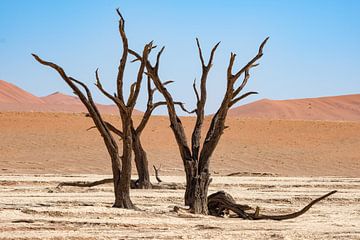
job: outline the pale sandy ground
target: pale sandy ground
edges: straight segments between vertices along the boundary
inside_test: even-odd
[[[212,159],[211,166],[213,175],[223,175],[233,172],[251,172],[266,173],[282,176],[333,176],[360,177],[360,122],[301,121],[240,119],[231,117],[227,122],[228,127],[223,135]],[[96,129],[86,131],[89,127],[93,126],[91,119],[84,117],[84,114],[44,113],[0,113],[0,173],[81,173],[110,174],[110,161],[103,142]],[[167,117],[154,115],[151,119],[142,136],[143,145],[147,151],[150,164],[162,165],[162,175],[177,175],[182,174],[182,165],[177,146],[170,128]],[[182,119],[189,137],[195,119],[187,117]],[[107,119],[115,124],[119,124],[119,116],[108,116]],[[139,119],[138,115],[135,120]]]
[[[175,205],[182,205],[183,190],[132,190],[132,198],[134,202],[142,211],[137,211],[111,208],[113,197],[111,184],[87,189],[81,189],[67,186],[58,191],[55,187],[59,181],[90,180],[100,179],[106,176],[93,175],[9,175],[1,174],[0,179],[0,239],[348,239],[360,239],[360,178],[338,178],[316,177],[311,178],[279,177],[215,177],[210,187],[210,193],[222,189],[232,194],[238,202],[261,207],[262,211],[268,213],[280,212],[284,213],[299,209],[314,198],[334,189],[340,190],[336,194],[317,204],[304,215],[296,219],[279,222],[275,221],[252,221],[233,218],[220,218],[187,214],[178,214],[171,211]],[[168,177],[162,177],[167,182],[183,182],[183,177]],[[20,220],[34,221],[32,223],[16,222]]]

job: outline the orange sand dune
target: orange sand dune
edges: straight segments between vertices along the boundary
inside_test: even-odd
[[[41,98],[45,103],[50,104],[59,104],[72,105],[72,104],[76,105],[80,105],[82,104],[78,97],[74,96],[70,96],[59,92],[55,92],[55,93],[49,95]]]
[[[329,120],[360,121],[360,94],[356,94],[352,95],[348,95],[327,97],[287,100],[273,100],[265,99],[244,105],[235,108],[229,111],[229,115],[232,116],[257,118],[276,119],[287,119],[310,120]]]
[[[44,97],[38,97],[33,95],[14,85],[0,79],[0,111],[7,112],[63,112],[74,113],[87,112],[86,108],[84,107],[79,98],[75,96],[71,96],[57,92]],[[107,114],[118,114],[118,108],[114,105],[110,105],[96,104],[101,112]],[[134,110],[134,114],[140,114],[141,112],[137,110]]]
[[[29,93],[14,85],[2,80],[0,80],[0,104],[41,104],[45,103],[42,100],[35,96]]]
[[[225,131],[213,156],[211,163],[211,170],[213,174],[228,174],[232,172],[252,172],[277,174],[283,176],[337,176],[360,177],[360,122],[306,121],[250,119],[242,119],[235,117],[229,117],[226,123],[229,127]],[[0,173],[84,173],[111,174],[111,166],[109,157],[101,137],[96,129],[86,130],[93,125],[93,121],[82,114],[50,113],[0,113]],[[164,116],[152,116],[142,136],[143,146],[147,151],[150,166],[154,164],[158,166],[162,165],[162,175],[183,174],[183,167],[176,142],[169,126],[169,119]],[[195,121],[194,117],[183,117],[182,121],[189,138]],[[104,116],[117,127],[121,121],[118,116]],[[141,116],[135,116],[135,124],[139,122]],[[210,119],[206,117],[205,126],[210,125]]]

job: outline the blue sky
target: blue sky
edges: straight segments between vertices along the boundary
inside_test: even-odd
[[[193,79],[200,77],[200,64],[196,49],[195,37],[199,37],[206,56],[211,48],[217,41],[221,41],[208,82],[209,97],[207,107],[207,113],[215,111],[223,95],[226,82],[226,69],[231,51],[237,53],[237,68],[246,63],[256,52],[258,46],[265,37],[270,36],[260,66],[253,71],[247,90],[259,91],[259,96],[250,97],[246,102],[263,98],[280,99],[299,98],[360,93],[360,14],[360,1],[342,0],[293,1],[287,0],[236,0],[221,1],[205,0],[193,1],[187,0],[179,1],[161,0],[145,1],[125,0],[121,1],[99,0],[68,0],[56,1],[34,0],[0,0],[0,78],[15,84],[36,95],[43,96],[58,91],[71,94],[70,90],[55,72],[40,65],[33,60],[29,53],[37,53],[43,58],[58,63],[71,75],[89,84],[93,91],[96,100],[103,103],[109,103],[93,86],[95,69],[99,67],[104,86],[112,92],[115,88],[116,69],[121,52],[121,44],[117,28],[117,16],[114,9],[119,6],[126,20],[126,29],[132,49],[141,50],[144,44],[153,39],[158,46],[166,45],[161,65],[161,75],[164,80],[172,79],[176,81],[169,89],[173,92],[174,98],[186,102],[189,108],[193,106],[195,99],[191,87]],[[126,88],[134,81],[136,65],[130,63],[126,76]],[[141,109],[145,107],[146,97],[144,92],[136,108]]]

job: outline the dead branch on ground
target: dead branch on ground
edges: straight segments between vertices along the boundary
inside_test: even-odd
[[[223,191],[219,191],[215,193],[208,196],[208,206],[209,214],[215,216],[222,216],[229,215],[230,211],[236,214],[237,217],[250,220],[276,220],[278,221],[292,219],[300,216],[307,212],[313,205],[324,199],[337,192],[338,191],[334,190],[320,197],[315,199],[308,204],[300,210],[289,214],[272,215],[262,214],[260,212],[260,208],[258,207],[255,208],[255,211],[252,213],[246,212],[249,210],[254,210],[254,209],[247,205],[243,205],[237,204],[231,195]]]

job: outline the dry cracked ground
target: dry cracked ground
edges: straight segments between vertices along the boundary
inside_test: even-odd
[[[176,213],[172,211],[173,207],[182,205],[183,190],[132,190],[132,199],[141,210],[137,211],[111,208],[113,197],[111,184],[88,188],[64,187],[60,189],[56,189],[57,184],[62,181],[97,180],[108,176],[100,175],[27,175],[1,174],[0,179],[0,239],[360,239],[360,178],[320,177],[226,177],[215,176],[209,193],[222,189],[232,194],[238,202],[260,207],[263,213],[286,213],[299,209],[313,199],[333,189],[340,191],[315,205],[304,215],[296,219],[284,221],[270,221],[266,220],[256,221],[243,220],[236,218],[219,218],[208,216],[193,215],[186,213]],[[183,182],[183,177],[165,176],[163,180],[169,182]]]

